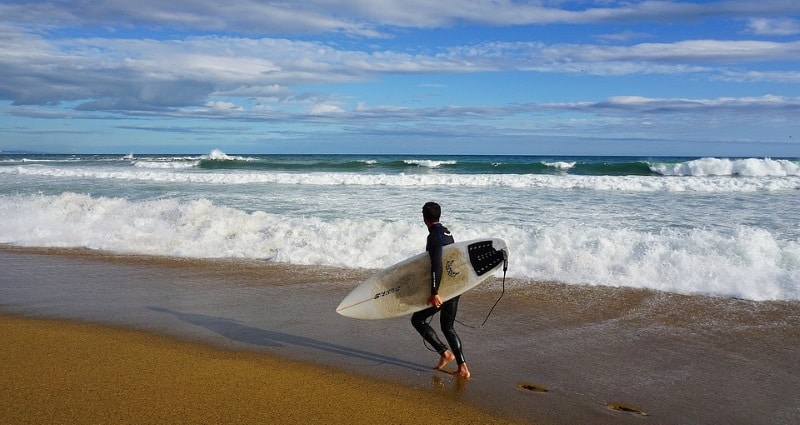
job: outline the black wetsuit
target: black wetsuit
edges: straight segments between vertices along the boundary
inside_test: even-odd
[[[447,346],[439,338],[436,332],[428,323],[428,319],[441,309],[440,322],[441,329],[459,365],[466,363],[462,350],[460,339],[454,328],[454,324],[457,312],[459,297],[455,297],[443,303],[440,309],[431,307],[413,314],[411,320],[413,326],[433,348],[437,352],[441,355],[447,350]],[[429,254],[431,262],[431,295],[437,295],[443,271],[442,258],[443,246],[455,243],[452,235],[448,229],[439,222],[429,228],[426,249]]]

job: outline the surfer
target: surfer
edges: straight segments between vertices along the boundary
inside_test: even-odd
[[[427,202],[422,209],[423,219],[429,231],[427,239],[426,250],[429,254],[431,262],[431,294],[427,302],[431,307],[413,314],[411,320],[412,324],[424,339],[440,356],[439,362],[435,369],[444,371],[444,367],[455,359],[458,365],[458,369],[455,374],[463,378],[470,378],[470,373],[464,358],[460,339],[454,328],[460,295],[443,303],[438,293],[443,270],[442,261],[443,246],[454,243],[454,238],[448,229],[439,222],[441,211],[440,205],[434,202]],[[440,320],[440,327],[451,349],[440,340],[436,332],[429,324],[429,320],[437,311],[441,311]]]

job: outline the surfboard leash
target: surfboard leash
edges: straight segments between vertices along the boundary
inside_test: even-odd
[[[502,250],[503,256],[503,269],[502,288],[500,296],[497,299],[484,320],[480,326],[481,328],[485,325],[492,313],[494,309],[502,298],[504,294],[505,290],[505,285],[506,273],[508,269],[508,254],[507,250]]]
[[[480,326],[481,327],[486,324],[488,320],[494,309],[502,298],[504,294],[505,290],[505,285],[506,273],[508,268],[508,264],[507,251],[503,250],[504,261],[503,270],[503,274],[501,294],[495,302],[484,320]]]

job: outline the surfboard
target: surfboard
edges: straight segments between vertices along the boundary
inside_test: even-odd
[[[428,308],[427,301],[430,296],[430,276],[431,270],[429,254],[425,252],[402,261],[376,273],[356,287],[341,301],[336,310],[341,315],[352,318],[370,320],[392,318],[413,313]],[[446,301],[464,293],[490,277],[495,272],[507,265],[508,251],[507,244],[502,239],[495,238],[458,242],[444,247],[442,256],[443,270],[439,293],[442,300]]]

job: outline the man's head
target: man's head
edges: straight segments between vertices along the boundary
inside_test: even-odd
[[[423,217],[425,222],[430,224],[438,222],[440,219],[441,213],[441,209],[440,205],[434,202],[428,202],[423,205],[422,211]]]

